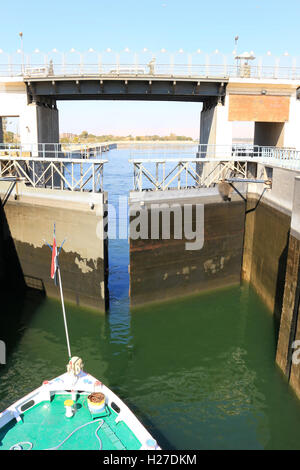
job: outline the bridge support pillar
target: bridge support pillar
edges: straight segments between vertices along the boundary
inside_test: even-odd
[[[226,100],[224,104],[222,102],[216,103],[207,102],[203,104],[200,121],[200,135],[197,158],[209,158],[230,157],[232,150],[232,122],[228,120],[228,100]],[[197,166],[197,172],[200,174],[204,173],[200,162]],[[206,167],[209,170],[207,164]]]
[[[232,122],[228,120],[228,101],[226,100],[225,104],[219,103],[208,104],[204,102],[201,114],[200,126],[199,153],[199,157],[209,157],[213,158],[221,156],[231,156],[232,134]]]
[[[20,143],[30,151],[29,144],[48,143],[59,142],[58,111],[56,107],[56,100],[51,97],[45,97],[41,98],[35,95],[29,104],[26,85],[22,82],[18,81],[6,84],[0,88],[0,142],[3,141],[3,126],[1,125],[2,117],[19,117]]]
[[[290,99],[289,115],[289,119],[284,125],[284,136],[283,145],[284,147],[293,148],[299,151],[300,147],[300,135],[299,131],[300,113],[300,101],[296,96],[291,96]]]
[[[29,144],[48,143],[59,142],[58,111],[55,104],[34,103],[34,102],[27,105],[20,115],[20,140],[25,151],[32,149]]]

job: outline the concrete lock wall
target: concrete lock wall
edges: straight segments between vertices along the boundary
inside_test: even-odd
[[[293,361],[293,355],[300,345],[300,179],[299,172],[280,168],[275,165],[252,164],[257,166],[254,172],[258,179],[272,178],[272,189],[260,184],[248,183],[246,202],[235,193],[231,193],[231,201],[223,201],[216,189],[174,190],[164,193],[160,191],[138,193],[133,191],[130,195],[130,220],[147,221],[148,239],[130,239],[130,293],[132,306],[178,297],[240,282],[241,278],[250,283],[268,307],[274,317],[278,339],[276,358],[277,363],[288,379],[290,384],[300,398],[300,353],[297,354],[298,362]],[[204,205],[204,242],[202,248],[194,251],[185,250],[186,239],[177,239],[175,234],[181,222],[175,223],[175,214],[172,219],[170,239],[163,239],[162,230],[164,213],[169,214],[173,203],[178,204]],[[159,217],[151,218],[150,209],[152,204],[166,204]],[[155,239],[150,238],[151,227],[157,235]],[[239,188],[240,192],[245,196],[244,188]],[[195,228],[195,213],[193,213],[193,223]],[[296,348],[294,341],[299,342]]]
[[[51,250],[45,243],[53,244],[53,227],[56,222],[56,237],[58,246],[66,239],[61,252],[60,262],[65,299],[80,305],[89,306],[104,312],[107,302],[107,247],[104,238],[105,222],[104,215],[106,200],[106,194],[78,193],[70,193],[63,191],[27,188],[18,182],[17,199],[11,196],[5,207],[5,215],[17,253],[26,282],[31,287],[45,289],[46,294],[52,297],[59,297],[59,292],[50,276]]]
[[[289,238],[293,205],[294,183],[297,172],[272,166],[258,165],[257,172],[257,178],[266,179],[267,175],[272,175],[272,189],[265,189],[260,184],[248,184],[247,205],[245,223],[245,235],[242,274],[243,279],[251,283],[273,314],[279,328],[282,309],[289,244]]]
[[[218,193],[217,188],[210,189],[188,190],[176,190],[165,193],[160,192],[146,193],[131,193],[129,202],[130,212],[130,221],[138,220],[139,214],[144,213],[143,220],[147,222],[148,239],[132,239],[132,225],[130,243],[130,295],[131,305],[137,305],[154,301],[159,301],[233,284],[240,282],[244,228],[244,220],[245,206],[243,200],[237,195],[233,194],[231,202],[224,202]],[[204,229],[202,242],[199,249],[186,249],[186,243],[190,241],[183,235],[182,239],[176,239],[177,233],[187,234],[183,226],[184,217],[172,216],[170,227],[170,239],[164,239],[162,231],[163,217],[166,221],[174,203],[182,208],[186,205],[193,206],[192,218],[194,232],[196,228],[196,203],[203,207],[204,221],[199,225]],[[151,210],[151,204],[164,204],[166,207],[155,208]],[[151,229],[155,232],[156,239],[151,239]],[[160,221],[157,212],[161,212]]]
[[[280,327],[276,360],[279,366],[289,381],[299,398],[300,396],[300,368],[298,362],[294,360],[293,354],[298,350],[293,341],[299,341],[300,337],[299,305],[300,299],[300,177],[295,178],[293,205],[291,221],[291,227],[289,239],[288,255],[282,313]]]
[[[286,377],[293,389],[300,399],[300,363],[297,351],[300,344],[294,343],[300,340],[300,325],[299,316],[300,294],[300,181],[299,172],[268,166],[258,165],[258,178],[266,176],[266,169],[272,170],[273,182],[271,190],[267,190],[262,194],[258,184],[250,184],[248,188],[242,278],[250,282],[274,315],[278,338],[276,356],[276,362]]]
[[[6,217],[6,215],[0,200],[0,288],[2,301],[4,296],[11,295],[12,291],[15,295],[16,291],[20,297],[25,290],[25,283],[24,278],[19,260]]]

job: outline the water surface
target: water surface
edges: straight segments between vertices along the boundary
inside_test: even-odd
[[[276,334],[274,322],[270,313],[252,289],[246,284],[130,311],[128,298],[129,282],[128,269],[129,257],[127,240],[109,240],[110,273],[109,278],[110,300],[110,313],[105,316],[94,311],[67,304],[67,308],[72,354],[83,357],[86,370],[107,384],[128,404],[164,448],[173,449],[299,449],[300,404],[275,364]],[[1,311],[3,322],[2,331],[11,328],[7,366],[0,366],[0,410],[49,379],[63,372],[67,361],[67,352],[60,303],[52,299],[39,299],[29,294],[24,300],[11,296],[3,297]],[[127,148],[107,154],[110,160],[105,169],[105,188],[108,192],[110,203],[117,205],[119,195],[126,195],[132,183],[132,170],[127,163],[130,153]],[[127,217],[121,216],[119,224],[127,224]]]

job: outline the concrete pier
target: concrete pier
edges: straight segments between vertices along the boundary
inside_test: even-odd
[[[244,231],[244,221],[245,207],[244,202],[238,195],[234,194],[231,202],[224,202],[218,192],[217,188],[207,189],[184,190],[180,191],[131,193],[129,203],[132,222],[141,210],[148,220],[148,231],[149,239],[130,239],[130,296],[132,305],[163,300],[238,283],[240,282]],[[195,241],[186,238],[183,224],[183,212],[186,205],[192,207],[192,216],[194,231],[196,226],[196,206],[202,207],[204,218],[204,224],[203,243],[200,242],[198,249],[193,249]],[[162,220],[167,217],[167,225],[171,212],[170,238],[165,240],[162,230]],[[151,238],[151,231],[156,232],[156,239]],[[180,240],[177,236],[180,232],[184,234]],[[189,242],[192,249],[186,249]]]
[[[65,299],[80,305],[89,306],[104,311],[107,306],[107,248],[104,233],[105,228],[104,215],[106,200],[106,193],[71,192],[45,189],[41,190],[28,187],[18,182],[18,188],[9,199],[5,206],[5,214],[24,277],[29,286],[45,290],[46,294],[52,297],[59,297],[59,292],[50,276],[51,252],[46,243],[53,244],[53,226],[56,222],[56,235],[58,246],[66,239],[61,252],[60,261]],[[4,183],[1,183],[1,197],[4,192]]]

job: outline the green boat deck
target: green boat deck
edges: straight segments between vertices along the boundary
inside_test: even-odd
[[[50,402],[45,401],[29,409],[22,414],[22,421],[18,422],[14,419],[0,430],[0,450],[7,450],[17,443],[26,441],[31,442],[33,450],[41,450],[50,449],[58,446],[69,435],[77,428],[93,420],[93,419],[87,407],[86,395],[81,395],[76,402],[77,411],[72,418],[67,418],[65,415],[64,401],[71,398],[69,393],[61,395],[55,395]],[[141,448],[141,444],[134,434],[123,421],[115,422],[117,415],[110,407],[106,407],[106,413],[100,417],[104,421],[99,429],[97,433],[101,441],[103,450],[133,450]],[[96,417],[95,422],[84,427],[75,432],[63,445],[59,447],[59,450],[100,450],[100,444],[95,434],[95,432],[101,423]],[[28,449],[30,445],[24,445],[23,448]]]

